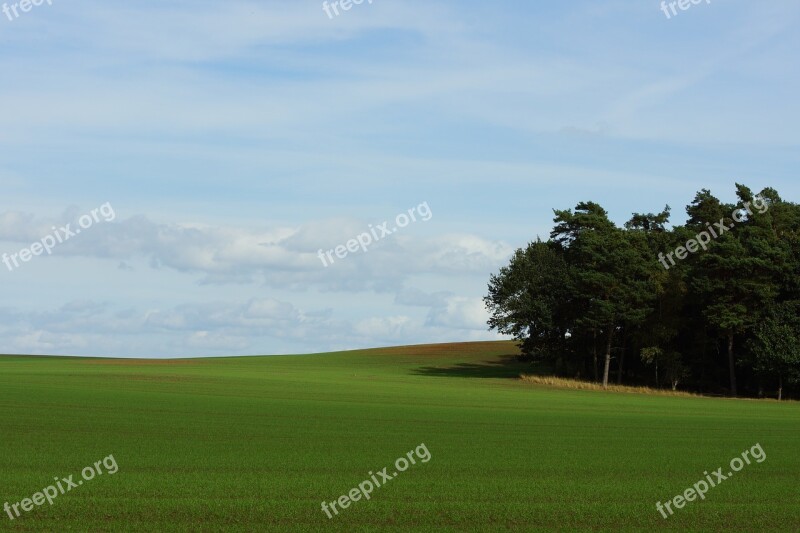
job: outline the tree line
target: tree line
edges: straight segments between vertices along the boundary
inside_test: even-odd
[[[724,203],[703,188],[686,208],[688,218],[683,225],[669,226],[670,206],[659,213],[635,214],[622,228],[615,225],[597,202],[580,202],[574,209],[554,210],[554,226],[547,241],[537,240],[514,252],[509,264],[490,277],[485,303],[490,314],[489,328],[518,339],[523,358],[549,364],[559,374],[598,381],[650,385],[715,394],[785,397],[800,381],[800,205],[782,200],[777,191],[769,187],[756,194],[744,185],[736,184],[736,203]]]

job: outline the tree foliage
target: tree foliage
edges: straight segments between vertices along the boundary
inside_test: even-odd
[[[489,327],[517,339],[525,358],[552,363],[559,371],[608,383],[613,365],[618,380],[674,387],[681,385],[704,392],[754,395],[766,386],[783,396],[784,387],[800,383],[800,205],[783,201],[775,190],[768,187],[755,196],[747,186],[736,184],[736,202],[724,204],[707,189],[700,190],[687,208],[685,224],[669,227],[670,206],[658,213],[634,213],[622,228],[614,224],[599,203],[581,201],[574,209],[554,210],[554,226],[548,241],[537,240],[514,254],[509,264],[491,277],[485,302],[490,314]]]

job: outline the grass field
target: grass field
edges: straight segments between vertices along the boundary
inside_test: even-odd
[[[410,347],[314,355],[166,361],[0,357],[0,504],[19,502],[55,482],[113,453],[119,469],[114,475],[104,474],[13,520],[0,514],[0,530],[17,531],[446,531],[551,530],[637,531],[663,529],[686,531],[798,531],[800,524],[800,410],[799,404],[556,389],[515,379],[527,368],[519,363],[503,365],[497,362],[515,351],[512,344],[499,342]],[[750,465],[665,521],[654,505],[673,498],[716,469],[759,442],[768,459]],[[320,508],[322,500],[331,502],[377,472],[422,443],[426,445],[432,460],[415,465],[329,520]]]

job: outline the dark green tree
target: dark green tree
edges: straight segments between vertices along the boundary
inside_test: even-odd
[[[742,218],[737,205],[723,204],[705,189],[696,196],[695,201],[686,209],[689,216],[687,228],[716,235],[708,245],[708,249],[693,257],[690,283],[692,290],[700,299],[703,316],[711,327],[718,331],[726,342],[726,348],[731,396],[737,396],[736,359],[734,342],[736,335],[742,334],[755,323],[758,310],[773,301],[777,294],[777,287],[770,273],[770,266],[766,258],[753,252],[752,233],[746,230],[754,225],[752,215]],[[739,188],[740,203],[752,201],[752,196],[746,188]]]
[[[574,214],[571,210],[555,211],[555,227],[550,237],[566,247],[566,258],[571,267],[571,277],[572,301],[581,302],[580,307],[584,314],[576,320],[576,325],[590,331],[603,334],[605,338],[605,353],[602,380],[604,388],[608,383],[614,336],[619,329],[639,325],[647,315],[651,293],[647,248],[637,241],[638,237],[619,229],[608,219],[607,212],[596,203],[584,202],[577,205]]]
[[[754,356],[754,370],[758,373],[773,378],[777,380],[777,399],[782,400],[784,382],[797,383],[800,379],[800,301],[793,301],[776,305],[764,314],[763,318],[754,329],[753,336],[749,342],[749,347]]]
[[[488,288],[488,294],[483,300],[490,313],[489,326],[502,333],[511,335],[520,342],[521,351],[529,358],[542,359],[562,351],[567,327],[563,319],[563,312],[569,303],[567,287],[569,273],[560,246],[538,240],[524,249],[517,249],[508,266],[502,268],[498,274],[491,276]]]

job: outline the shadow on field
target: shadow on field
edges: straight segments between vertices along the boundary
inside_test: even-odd
[[[451,366],[433,366],[421,367],[413,370],[412,373],[419,375],[446,377],[479,378],[519,378],[520,374],[524,372],[531,372],[533,366],[529,363],[519,361],[516,356],[512,355],[502,356],[498,360],[479,363],[461,363]]]

